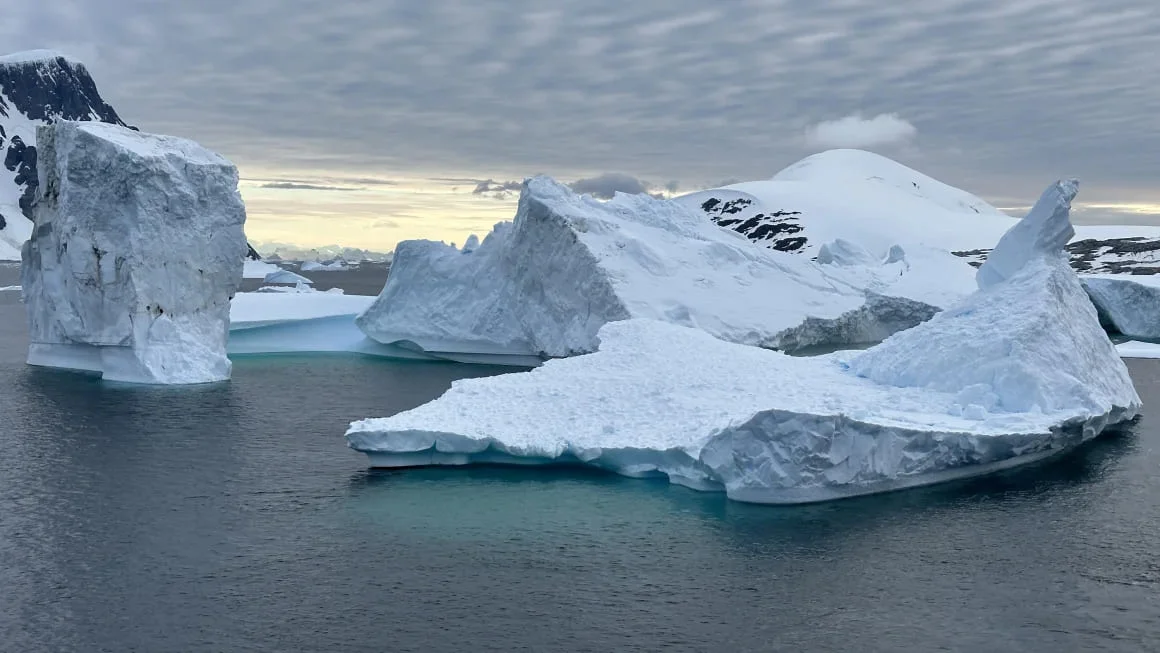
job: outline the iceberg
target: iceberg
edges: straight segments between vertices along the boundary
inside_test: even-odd
[[[378,299],[357,321],[359,327],[377,342],[436,357],[523,365],[595,351],[599,329],[608,322],[645,317],[698,328],[726,341],[769,348],[795,349],[809,346],[873,342],[930,317],[935,308],[894,294],[885,277],[901,270],[905,262],[881,274],[879,293],[862,286],[876,273],[861,275],[755,246],[738,233],[720,229],[683,205],[646,196],[619,194],[608,203],[579,195],[545,176],[526,180],[514,222],[497,224],[490,234],[462,250],[436,241],[405,241],[397,247],[388,280]],[[913,276],[910,282],[936,288],[942,280]]]
[[[323,292],[294,288],[277,288],[278,292],[242,292],[235,295],[231,303],[228,351],[230,355],[249,354],[344,352],[375,354],[386,347],[368,339],[355,325],[355,318],[369,307],[375,298],[371,296],[349,295],[339,292]]]
[[[1150,340],[1160,340],[1160,278],[1154,276],[1134,275],[1086,275],[1081,277],[1083,285],[1096,308],[1102,320],[1109,329],[1129,337]]]
[[[992,472],[1059,454],[1136,415],[1141,405],[1126,368],[1106,336],[1062,250],[1046,251],[1055,241],[1041,232],[1002,240],[1003,261],[1023,260],[1023,266],[1005,265],[981,274],[979,288],[961,303],[865,352],[845,352],[808,358],[723,341],[703,331],[651,319],[631,319],[602,325],[598,352],[549,362],[529,372],[458,381],[441,398],[395,416],[353,422],[346,433],[347,443],[377,467],[487,463],[589,465],[633,477],[657,477],[698,490],[723,491],[733,500],[775,504],[807,503],[918,486]],[[1067,220],[1075,183],[1062,182],[1049,188],[1030,215],[1029,224],[1056,231]]]
[[[264,283],[313,285],[313,281],[308,278],[288,270],[281,269],[267,273],[263,279]]]
[[[240,286],[244,256],[248,248],[243,232],[245,209],[237,189],[237,170],[229,161],[189,140],[151,135],[106,123],[61,121],[38,129],[40,183],[33,208],[35,228],[23,251],[22,281],[30,330],[28,364],[99,372],[106,380],[162,384],[202,383],[228,379],[232,368],[225,351],[231,298]]]
[[[333,271],[343,271],[349,268],[345,261],[339,259],[328,263],[316,261],[307,261],[302,263],[301,268],[302,271],[324,272]]]
[[[263,280],[269,275],[283,269],[278,266],[264,260],[248,258],[244,260],[243,273],[244,279],[259,279]]]

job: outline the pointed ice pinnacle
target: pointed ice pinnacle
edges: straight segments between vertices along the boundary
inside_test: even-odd
[[[984,289],[1010,278],[1032,259],[1047,255],[1063,256],[1064,248],[1075,234],[1069,215],[1072,201],[1078,192],[1078,179],[1059,180],[1047,188],[1039,200],[1025,217],[1006,233],[1002,237],[978,271],[976,277],[979,287]]]

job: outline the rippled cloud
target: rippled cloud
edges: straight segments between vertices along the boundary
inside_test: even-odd
[[[617,169],[639,179],[680,179],[684,188],[713,185],[719,180],[764,178],[819,148],[841,143],[877,148],[909,165],[984,196],[1033,199],[1049,180],[1071,174],[1085,179],[1083,198],[1099,203],[1155,201],[1160,163],[1160,13],[1151,0],[935,0],[919,3],[724,0],[709,5],[699,0],[557,0],[446,0],[439,2],[329,0],[203,0],[197,3],[160,3],[149,0],[47,0],[5,8],[0,40],[9,49],[57,47],[89,61],[103,92],[125,118],[143,129],[194,137],[247,167],[328,170],[337,178],[403,174],[509,180],[543,171],[564,179],[590,178]]]

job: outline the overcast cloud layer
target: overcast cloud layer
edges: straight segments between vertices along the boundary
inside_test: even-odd
[[[380,174],[403,172],[504,180],[544,171],[569,181],[619,171],[656,184],[691,188],[727,179],[763,178],[834,140],[817,138],[844,118],[894,116],[878,126],[894,136],[864,143],[923,171],[997,201],[1027,202],[1051,179],[1070,174],[1084,179],[1084,199],[1108,203],[1156,201],[1160,169],[1160,10],[1153,0],[937,0],[893,3],[850,0],[767,0],[704,2],[700,0],[536,0],[376,0],[202,0],[182,4],[146,0],[42,0],[4,8],[0,39],[6,50],[52,46],[88,61],[104,94],[133,125],[196,138],[246,166],[269,170],[294,168]]]

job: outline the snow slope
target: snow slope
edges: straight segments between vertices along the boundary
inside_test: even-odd
[[[580,195],[544,176],[525,181],[515,221],[498,224],[477,248],[467,251],[432,241],[406,241],[397,247],[389,279],[378,300],[357,322],[372,339],[440,356],[464,354],[491,356],[496,363],[507,357],[562,357],[595,350],[598,330],[604,323],[641,316],[699,328],[725,340],[770,348],[793,348],[820,344],[871,342],[930,317],[935,308],[892,290],[910,266],[902,263],[888,270],[857,270],[816,265],[807,260],[757,247],[736,233],[717,228],[683,205],[640,195],[618,195],[607,203]],[[924,285],[925,296],[955,294],[954,286],[916,274],[902,288]],[[970,275],[970,268],[963,264],[959,273]]]
[[[880,155],[858,150],[832,150],[809,156],[767,180],[746,182],[695,193],[674,199],[703,213],[720,226],[734,230],[769,248],[816,256],[821,245],[839,238],[852,242],[882,258],[892,244],[919,245],[955,252],[978,266],[992,246],[1016,220],[973,195],[936,180]],[[1160,273],[1160,226],[1075,226],[1076,234],[1069,246],[1073,267],[1082,271]]]
[[[246,245],[243,229],[245,210],[237,188],[237,170],[230,162],[190,141],[171,137],[148,135],[106,123],[59,121],[39,129],[41,184],[35,204],[36,230],[24,247],[21,275],[29,322],[29,364],[96,371],[113,381],[166,384],[211,382],[230,378],[231,367],[225,351],[230,300],[240,285]]]
[[[991,247],[1015,221],[977,197],[929,177],[880,155],[858,150],[833,150],[813,155],[781,171],[770,180],[740,183],[675,198],[680,202],[704,212],[722,227],[731,228],[770,248],[816,255],[820,245],[838,239],[854,242],[879,257],[885,257],[892,244],[919,245],[949,250]]]
[[[372,466],[457,465],[477,463],[586,464],[637,477],[659,477],[700,490],[724,490],[731,499],[765,503],[811,502],[927,484],[994,471],[1057,454],[1136,414],[1141,402],[1062,253],[1035,251],[1032,240],[1005,241],[1004,248],[1025,253],[1026,266],[991,284],[989,280],[960,305],[865,352],[802,358],[721,341],[703,332],[653,320],[611,322],[601,329],[598,353],[550,362],[532,372],[458,381],[439,399],[396,416],[352,422],[346,436],[351,448],[367,453]],[[1065,220],[1072,187],[1062,184],[1050,188],[1036,210],[1050,212],[1052,225]]]

